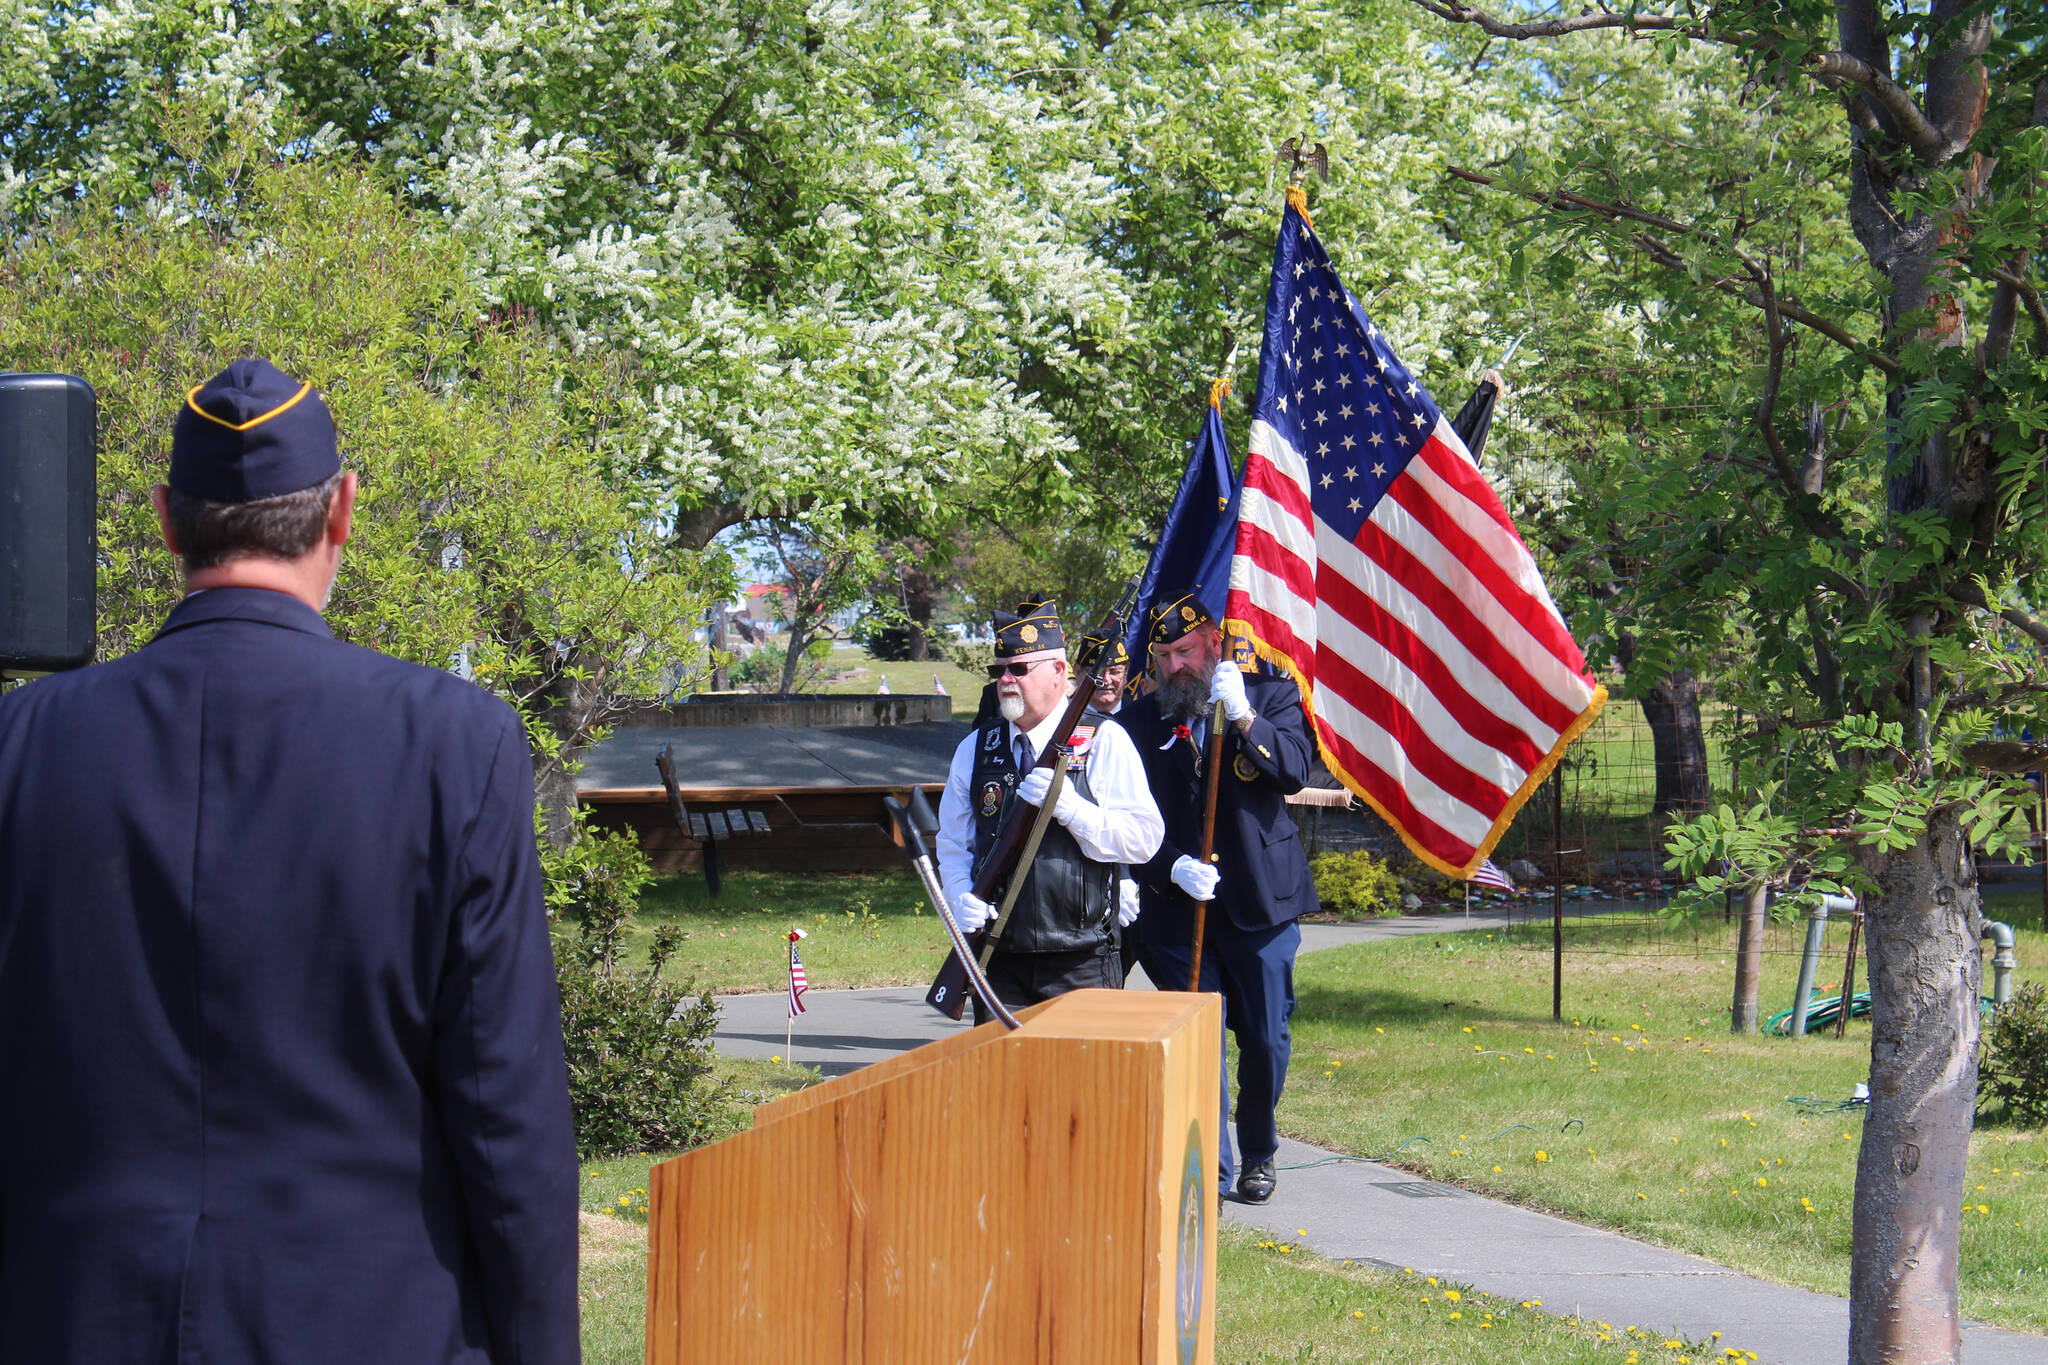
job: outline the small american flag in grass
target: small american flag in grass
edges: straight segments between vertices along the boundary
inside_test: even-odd
[[[1518,889],[1508,875],[1489,858],[1468,879],[1471,883],[1480,886],[1491,887],[1511,892]]]
[[[789,981],[788,1018],[793,1019],[807,1010],[801,999],[808,987],[806,972],[798,954],[797,943],[807,935],[802,929],[792,929],[786,936],[789,943]]]

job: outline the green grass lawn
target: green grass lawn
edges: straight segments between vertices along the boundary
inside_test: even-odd
[[[677,922],[689,935],[664,974],[716,992],[774,990],[787,984],[787,931],[800,926],[809,936],[799,948],[811,987],[822,989],[926,983],[944,958],[945,930],[907,865],[901,872],[793,875],[737,869],[724,874],[724,896],[712,902],[700,876],[658,878],[647,890],[627,937],[635,963],[662,922]]]
[[[1678,938],[1603,952],[1600,935],[1621,936],[1623,924],[1576,924],[1566,962],[1564,1025],[1552,1023],[1548,927],[1523,935],[1452,934],[1330,950],[1300,959],[1293,1064],[1280,1118],[1289,1134],[1351,1154],[1381,1156],[1434,1178],[1688,1251],[1779,1282],[1846,1294],[1852,1193],[1861,1111],[1822,1112],[1868,1075],[1868,1022],[1852,1021],[1846,1039],[1736,1039],[1726,1032],[1734,934],[1715,921],[1700,926],[1700,953]],[[1966,1314],[2013,1328],[2048,1331],[2048,1144],[2042,1132],[1987,1124],[1972,1137],[1962,1241],[1962,1308]],[[1762,994],[1767,1011],[1790,1004],[1797,957],[1767,956]],[[2048,940],[2037,930],[2020,932],[2020,981],[2048,976]],[[1837,982],[1843,941],[1837,930],[1819,985]]]
[[[1867,1073],[1868,1023],[1853,1020],[1846,1041],[1735,1039],[1726,1034],[1733,937],[1719,924],[1657,929],[1635,918],[1573,922],[1566,965],[1567,1024],[1551,1023],[1547,923],[1512,936],[1456,933],[1321,952],[1300,960],[1295,1060],[1281,1121],[1290,1134],[1358,1155],[1384,1156],[1434,1178],[1702,1254],[1774,1280],[1844,1293],[1859,1112],[1806,1113],[1787,1096],[1842,1097]],[[1298,1248],[1225,1227],[1219,1260],[1219,1361],[1432,1361],[1464,1356],[1508,1362],[1702,1362],[1746,1343],[1681,1343],[1671,1349],[1620,1324],[1562,1322],[1447,1285],[1320,1261]],[[804,878],[736,872],[714,911],[696,879],[663,880],[649,893],[635,935],[670,917],[689,927],[680,970],[717,989],[780,989],[785,965],[780,934],[802,923],[806,967],[819,987],[922,983],[939,959],[939,929],[908,873]],[[1974,1136],[1963,1243],[1963,1309],[1971,1317],[2040,1332],[2048,1321],[2048,1136],[1992,1124]],[[646,1157],[586,1165],[583,1288],[586,1355],[591,1362],[639,1361],[644,1307]],[[808,1082],[809,1070],[731,1059],[720,1064],[735,1090],[727,1126],[744,1126],[753,1104]],[[2038,891],[1988,896],[1986,913],[2023,925],[2038,925]],[[1797,959],[1766,957],[1765,1010],[1789,1004]],[[2021,929],[2021,981],[2048,976],[2048,937]],[[1836,982],[1843,940],[1836,930],[1819,985]]]
[[[885,677],[894,695],[929,695],[934,691],[933,682],[936,673],[952,700],[952,710],[957,719],[972,717],[987,676],[962,670],[943,657],[921,662],[875,660],[860,648],[834,649],[826,668],[826,678],[812,686],[811,691],[830,694],[875,693]]]
[[[1545,1315],[1539,1303],[1499,1300],[1457,1283],[1324,1260],[1294,1244],[1225,1223],[1218,1233],[1218,1362],[1372,1362],[1376,1365],[1432,1365],[1466,1357],[1509,1365],[1694,1365],[1725,1357],[1721,1343],[1670,1342],[1625,1325]],[[642,1156],[590,1163],[584,1166],[581,1287],[583,1342],[586,1365],[638,1365],[643,1358],[646,1252],[645,1195],[652,1158]],[[763,1082],[794,1086],[807,1074],[784,1066]]]

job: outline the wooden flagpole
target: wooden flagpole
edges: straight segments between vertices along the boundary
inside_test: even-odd
[[[1204,867],[1213,866],[1214,840],[1225,718],[1224,706],[1219,700],[1213,709],[1209,736],[1201,851],[1201,861]],[[1193,931],[1188,991],[1198,991],[1199,986],[1207,908],[1213,901],[1199,901]]]

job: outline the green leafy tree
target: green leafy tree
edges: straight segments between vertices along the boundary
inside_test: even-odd
[[[0,250],[0,367],[80,373],[100,394],[99,653],[105,658],[142,646],[182,591],[176,563],[159,542],[149,491],[166,473],[171,427],[186,390],[239,354],[258,353],[318,385],[335,413],[345,461],[362,479],[357,522],[326,617],[342,638],[431,666],[460,668],[513,703],[526,719],[550,836],[566,841],[574,798],[569,770],[621,697],[647,694],[685,657],[711,568],[682,553],[611,476],[640,440],[623,367],[601,354],[577,356],[512,310],[491,307],[472,282],[463,237],[405,207],[376,173],[336,160],[278,161],[244,130],[220,136],[197,106],[174,106],[161,136],[181,151],[179,179],[164,192],[191,205],[187,212],[139,212],[98,191],[61,215],[7,220]]]
[[[1444,159],[1500,151],[1520,135],[1524,91],[1434,40],[1396,0],[1347,4],[972,0],[918,7],[788,0],[633,0],[593,7],[548,0],[305,0],[289,6],[110,0],[87,7],[17,0],[0,54],[0,201],[26,217],[66,204],[85,187],[173,217],[193,209],[177,190],[184,149],[162,135],[154,105],[171,88],[224,122],[253,121],[273,143],[352,153],[388,170],[418,207],[457,226],[486,304],[526,310],[575,346],[616,355],[635,438],[618,475],[692,547],[745,520],[824,515],[883,535],[972,543],[989,524],[1145,538],[1157,524],[1228,335],[1255,335],[1279,201],[1272,146],[1303,132],[1328,143],[1341,173],[1317,209],[1333,241],[1363,243],[1350,276],[1412,362],[1455,389],[1501,344],[1474,251],[1445,230]]]
[[[283,6],[114,0],[92,6],[15,4],[0,73],[0,190],[23,214],[62,204],[86,186],[162,213],[185,209],[161,184],[183,153],[158,133],[151,107],[163,88],[264,128],[273,141],[352,151],[387,169],[417,202],[459,229],[480,295],[493,306],[530,308],[578,348],[615,351],[630,376],[635,438],[624,474],[689,547],[742,520],[850,507],[885,531],[930,512],[945,491],[1000,458],[1060,460],[1075,441],[1018,382],[1027,365],[1068,366],[1082,340],[1113,347],[1125,329],[1128,291],[1086,239],[1118,199],[1113,185],[1073,149],[1074,117],[1001,75],[1010,63],[1034,65],[1048,48],[1028,7],[996,4],[935,9],[841,3],[633,0],[593,7],[545,0],[428,0],[412,5],[326,0]]]
[[[1716,330],[1747,318],[1725,361],[1709,367],[1696,439],[1645,451],[1635,471],[1617,467],[1617,493],[1638,508],[1618,546],[1637,573],[1606,629],[1626,610],[1645,647],[1669,658],[1727,643],[1746,656],[1734,699],[1760,722],[1750,752],[1778,781],[1674,834],[1671,852],[1709,894],[1737,884],[1852,885],[1866,893],[1874,1005],[1870,1110],[1859,1160],[1853,1243],[1851,1361],[1921,1362],[1957,1359],[1958,1207],[1975,1094],[1979,978],[1976,855],[2018,848],[2022,769],[2040,765],[2044,714],[2039,652],[2048,634],[2034,590],[2044,553],[2042,428],[2048,425],[2048,314],[2039,303],[2048,145],[2048,15],[2036,7],[1987,3],[1649,4],[1618,12],[1492,14],[1451,0],[1414,0],[1421,8],[1499,39],[1533,42],[1518,58],[1571,102],[1578,126],[1537,154],[1501,158],[1474,176],[1532,218],[1554,272],[1593,262],[1612,282],[1632,260],[1644,299],[1673,304]],[[1739,144],[1716,140],[1711,121],[1656,125],[1638,104],[1570,79],[1597,47],[1631,46],[1674,63],[1718,62],[1738,80]]]

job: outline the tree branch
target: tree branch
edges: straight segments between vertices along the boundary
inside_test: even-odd
[[[1768,353],[1765,386],[1758,407],[1757,422],[1778,477],[1789,493],[1798,494],[1804,491],[1775,427],[1775,412],[1782,379],[1786,346],[1782,318],[1770,272],[1745,255],[1743,263],[1759,286],[1766,325]]]
[[[2009,289],[2024,302],[2035,329],[2034,348],[2037,354],[2048,353],[2048,306],[2045,306],[2038,286],[2018,273],[2004,268],[1995,268],[1989,273],[2002,285],[2001,294]],[[2024,269],[2025,252],[2017,263]]]
[[[1704,41],[1723,42],[1729,41],[1713,33],[1705,23],[1688,25],[1673,17],[1654,15],[1637,15],[1598,11],[1532,24],[1508,23],[1474,7],[1451,0],[1411,0],[1418,6],[1448,21],[1474,25],[1497,37],[1519,40],[1565,36],[1576,33],[1617,28],[1631,32],[1669,31]]]
[[[1506,187],[1506,191],[1555,211],[1569,212],[1581,210],[1609,219],[1641,222],[1690,237],[1702,235],[1686,224],[1626,206],[1602,202],[1563,190],[1539,192]],[[1780,299],[1776,305],[1781,316],[1829,338],[1890,376],[1898,372],[1898,362],[1854,338],[1845,328],[1811,311]],[[1642,232],[1630,240],[1658,263],[1683,274],[1686,268],[1683,258],[1668,243]],[[1708,281],[1709,286],[1761,309],[1765,306],[1760,292],[1728,279]],[[1499,179],[1454,166],[1445,168],[1453,177],[1490,188],[1499,184]],[[1747,259],[1739,248],[1729,248],[1740,258]]]
[[[1950,593],[1956,600],[1980,609],[1993,612],[2040,644],[2048,645],[2048,622],[2015,608],[1997,607],[1989,602],[1974,580],[1964,579],[1951,586]]]
[[[1518,40],[1558,37],[1587,31],[1619,29],[1627,33],[1670,32],[1699,41],[1716,43],[1771,56],[1779,55],[1777,45],[1768,35],[1740,36],[1714,30],[1709,22],[1687,22],[1668,16],[1596,11],[1533,24],[1510,23],[1457,0],[1410,0],[1414,4],[1447,21],[1473,25],[1494,36]],[[1803,56],[1798,65],[1830,88],[1846,81],[1868,92],[1873,103],[1892,116],[1894,133],[1914,149],[1926,165],[1939,165],[1969,140],[1953,141],[1931,122],[1907,91],[1871,62],[1845,52],[1834,51]]]
[[[1843,52],[1828,52],[1808,58],[1806,64],[1816,77],[1828,82],[1843,80],[1859,86],[1869,93],[1875,103],[1893,118],[1895,135],[1914,149],[1924,164],[1936,166],[1968,142],[1953,143],[1927,117],[1908,93],[1886,74],[1863,60]]]

